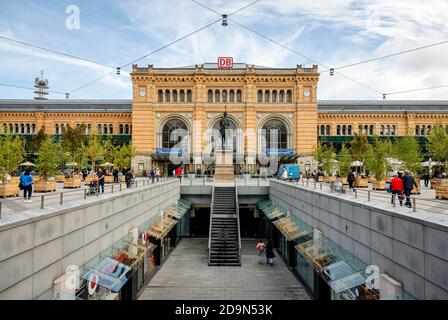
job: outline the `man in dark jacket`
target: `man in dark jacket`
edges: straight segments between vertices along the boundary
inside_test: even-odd
[[[131,188],[132,185],[133,175],[130,170],[128,170],[125,175],[125,181],[127,188]]]
[[[104,193],[105,176],[104,171],[102,170],[100,170],[98,174],[98,192]]]
[[[418,189],[419,188],[414,178],[410,173],[409,171],[405,171],[405,173],[403,177],[403,187],[406,198],[406,204],[405,202],[406,207],[411,208],[412,206],[410,198],[411,192],[414,186]]]
[[[354,189],[355,176],[352,170],[350,170],[350,172],[348,174],[347,181],[349,185],[349,189],[351,190]]]

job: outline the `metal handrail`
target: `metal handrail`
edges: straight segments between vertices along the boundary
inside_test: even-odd
[[[208,244],[209,256],[209,260],[210,262],[211,254],[211,245],[212,227],[213,209],[214,200],[214,196],[215,184],[213,180],[212,195],[210,211],[210,215],[209,230],[209,239]]]
[[[33,198],[37,200],[31,205],[26,207],[24,210],[35,209],[44,209],[48,200],[50,199],[55,200],[59,199],[59,201],[55,201],[50,205],[56,205],[56,203],[62,205],[72,200],[83,199],[87,199],[87,191],[89,187],[88,184],[72,190],[67,190],[63,191],[53,192],[49,194],[37,194],[33,192]],[[128,189],[121,186],[126,183],[119,182],[119,183],[104,184],[104,194],[109,193],[118,193]],[[19,198],[0,198],[0,220],[2,216],[2,210],[3,204],[8,203],[13,203],[21,200],[22,199],[19,194]],[[147,179],[139,180],[140,184],[134,183],[130,188],[139,188],[140,186],[145,187],[152,185]],[[171,178],[167,177],[161,177],[159,181],[164,182],[172,180]],[[97,193],[94,195],[99,196],[99,188],[97,188]],[[15,211],[10,213],[13,214],[20,211]],[[119,188],[114,188],[114,186],[119,186]]]
[[[238,195],[237,188],[237,184],[235,179],[235,198],[236,204],[235,202],[236,208],[237,221],[238,231],[238,237],[239,247],[239,251],[241,251],[241,241],[240,226],[239,209]]]

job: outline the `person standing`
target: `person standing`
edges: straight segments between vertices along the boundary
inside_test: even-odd
[[[130,170],[128,170],[125,175],[125,182],[128,189],[131,188],[133,177],[133,175]]]
[[[426,172],[423,178],[424,178],[424,186],[427,187],[429,186],[430,176],[428,172]]]
[[[256,248],[258,251],[258,262],[259,264],[263,264],[263,260],[265,253],[266,246],[265,245],[263,240],[259,240],[259,241],[256,246]]]
[[[152,183],[154,184],[155,180],[155,173],[154,168],[151,168],[150,173],[150,178]]]
[[[103,170],[100,170],[98,174],[98,192],[104,193],[104,187],[105,179],[105,175]]]
[[[20,176],[20,184],[22,189],[24,193],[24,201],[27,202],[33,202],[31,201],[32,189],[33,179],[30,173],[29,169],[25,169],[27,170]]]
[[[156,176],[156,182],[159,182],[159,180],[161,173],[159,168],[157,166],[155,174]]]
[[[288,174],[286,168],[282,168],[282,172],[281,179],[286,181],[288,178]]]
[[[113,172],[114,179],[114,183],[119,183],[119,173],[117,169],[114,169]]]
[[[392,197],[391,198],[391,204],[395,203],[394,202],[395,195],[397,195],[399,200],[400,206],[402,206],[403,196],[403,182],[401,178],[399,178],[398,174],[395,173],[391,181],[391,187],[390,185]]]
[[[351,169],[348,175],[347,180],[347,181],[349,185],[349,189],[352,190],[354,189],[355,176],[352,170]]]
[[[411,192],[414,186],[418,189],[419,188],[414,178],[408,170],[406,170],[404,175],[403,178],[403,185],[404,193],[406,197],[406,204],[405,202],[406,207],[411,208],[412,208],[411,200],[410,198]]]
[[[182,177],[183,171],[181,167],[180,166],[175,169],[175,175],[179,178],[180,184],[182,180]]]
[[[273,245],[271,240],[268,240],[266,247],[266,254],[267,264],[271,264],[269,265],[273,266],[273,260],[275,256]]]

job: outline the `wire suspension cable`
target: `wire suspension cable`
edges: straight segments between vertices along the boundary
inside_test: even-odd
[[[37,89],[35,88],[22,86],[16,85],[5,83],[0,83],[0,86],[10,87],[15,88],[29,90],[31,90],[35,91]],[[57,91],[47,90],[47,92],[57,94],[65,95],[67,93]]]
[[[3,36],[0,36],[0,40],[1,39],[19,44],[30,47],[45,51],[63,56],[78,60],[83,61],[102,66],[115,69],[116,67],[117,66],[113,66],[99,62],[91,60],[86,58],[80,57],[55,50],[32,44]]]
[[[448,40],[444,41],[443,41],[423,46],[398,52],[382,56],[361,61],[354,63],[341,66],[332,68],[334,70],[338,70],[355,66],[375,61],[392,57],[413,52],[420,50],[425,49],[432,47],[441,45],[446,44],[448,43]],[[326,72],[330,71],[330,69],[322,71],[322,72]]]

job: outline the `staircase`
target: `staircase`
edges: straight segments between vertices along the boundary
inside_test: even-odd
[[[240,257],[240,241],[239,218],[239,213],[236,190],[236,187],[220,187],[214,186],[212,198],[212,203],[210,223],[209,248],[209,266],[241,266]]]

